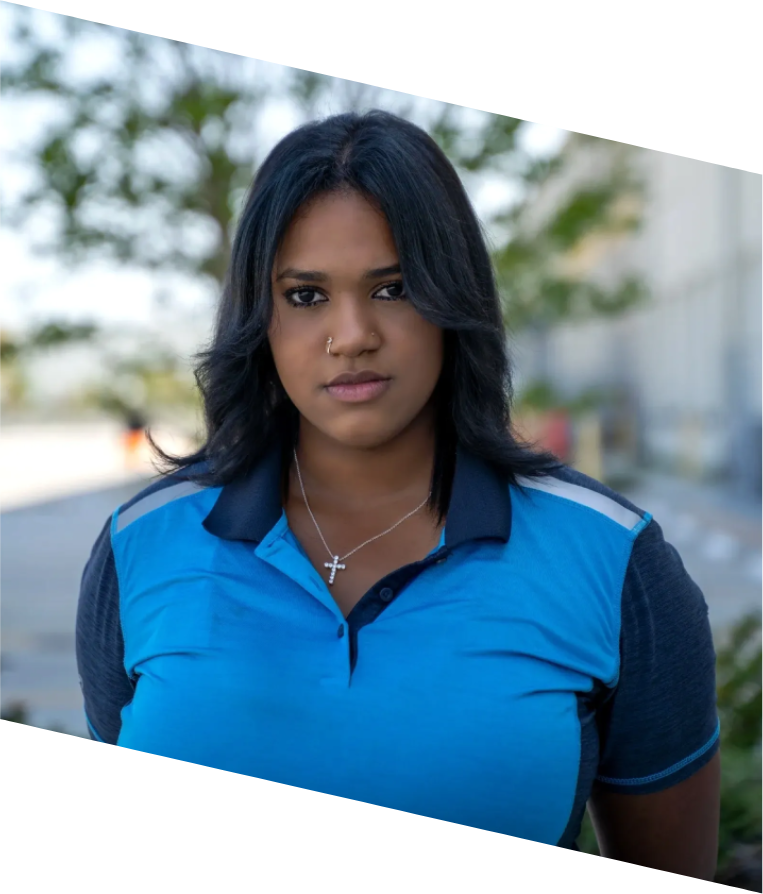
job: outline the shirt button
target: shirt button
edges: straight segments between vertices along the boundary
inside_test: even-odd
[[[394,593],[392,589],[385,587],[380,592],[380,597],[383,602],[387,603],[391,601],[394,597]]]
[[[345,629],[344,625],[340,625],[337,631],[337,634],[338,638],[342,638],[345,634]]]

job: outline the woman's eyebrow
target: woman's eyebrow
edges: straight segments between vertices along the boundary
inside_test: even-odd
[[[319,271],[300,270],[296,268],[290,267],[280,272],[276,278],[276,282],[285,279],[292,279],[303,282],[326,282],[329,278],[326,273]],[[363,280],[371,280],[401,273],[401,268],[399,264],[395,264],[386,267],[376,268],[366,271],[363,275]]]
[[[306,282],[323,282],[327,281],[329,277],[324,273],[320,271],[310,271],[300,270],[290,267],[285,269],[276,276],[276,282],[285,279],[293,279]]]
[[[381,278],[392,275],[401,273],[401,268],[399,264],[396,264],[385,267],[368,270],[364,275],[363,278],[369,280]]]

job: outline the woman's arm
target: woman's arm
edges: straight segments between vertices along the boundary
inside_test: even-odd
[[[694,775],[671,787],[651,794],[625,794],[608,791],[595,784],[589,804],[589,808],[602,856],[622,861],[706,880],[713,880],[717,861],[720,794],[720,756],[717,751],[712,759]]]
[[[665,541],[658,525],[653,519],[636,538],[624,581],[621,605],[620,667],[616,688],[597,712],[601,747],[597,777],[588,804],[603,856],[711,881],[715,871],[718,845],[720,768],[718,752],[720,733],[716,704],[715,657],[706,602],[699,588],[686,571],[676,550]]]
[[[119,587],[111,544],[111,518],[104,526],[93,548],[82,577],[76,620],[76,656],[87,722],[93,739],[116,745],[121,726],[121,710],[133,697],[134,687],[124,667],[124,645],[120,620]]]

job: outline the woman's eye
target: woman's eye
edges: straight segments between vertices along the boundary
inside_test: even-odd
[[[311,307],[321,303],[323,301],[311,300],[316,296],[320,298],[320,294],[315,289],[307,288],[300,288],[291,290],[284,294],[287,300],[293,307]]]
[[[398,281],[385,285],[374,294],[374,297],[384,300],[399,300],[405,297],[402,281]]]
[[[294,307],[314,307],[324,303],[327,299],[320,292],[313,288],[302,287],[292,289],[286,292],[284,296],[289,304]],[[396,281],[381,287],[372,296],[381,300],[394,301],[405,298],[402,281]]]

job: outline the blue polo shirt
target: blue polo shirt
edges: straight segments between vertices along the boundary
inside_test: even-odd
[[[248,475],[224,487],[201,487],[189,479],[192,469],[164,477],[115,511],[102,530],[84,572],[77,621],[77,653],[87,718],[93,737],[108,743],[550,844],[573,847],[594,780],[616,792],[649,793],[674,785],[702,767],[718,748],[713,649],[705,600],[651,516],[597,482],[563,466],[551,476],[512,485],[483,461],[459,448],[449,511],[440,544],[429,555],[378,580],[345,618],[291,530],[280,502],[281,451],[275,446]]]

